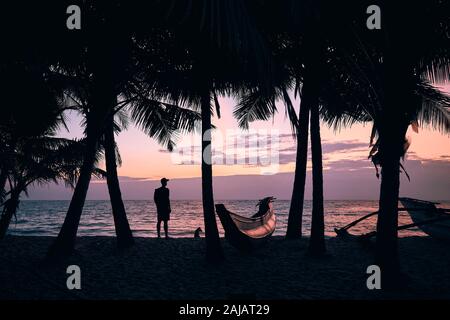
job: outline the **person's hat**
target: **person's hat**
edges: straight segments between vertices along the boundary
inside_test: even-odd
[[[168,179],[164,177],[163,179],[162,177],[161,181],[160,179],[161,183],[169,181],[169,179]]]

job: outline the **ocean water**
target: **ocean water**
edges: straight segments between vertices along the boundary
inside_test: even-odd
[[[8,233],[13,235],[56,236],[62,224],[69,205],[69,201],[21,201],[17,215],[17,219],[13,219]],[[86,201],[78,230],[78,236],[115,236],[111,207],[109,201]],[[325,223],[327,236],[335,236],[334,227],[341,227],[363,215],[377,210],[377,201],[359,201],[325,201]],[[202,207],[201,201],[193,201],[179,200],[171,202],[172,210],[169,231],[171,237],[193,237],[194,231],[200,226],[204,231]],[[131,227],[134,235],[140,237],[156,237],[156,209],[152,200],[130,200],[124,202]],[[231,211],[244,216],[250,216],[256,212],[256,200],[238,200],[234,201],[226,200],[215,203],[223,203]],[[277,227],[274,235],[285,235],[290,201],[276,200],[274,204],[274,208],[277,214]],[[375,230],[376,217],[372,217],[352,228],[351,233],[360,234]],[[309,234],[311,218],[311,201],[306,201],[304,210],[303,229],[304,234]],[[417,228],[401,231],[398,235],[403,236],[425,235]],[[401,224],[412,222],[407,213],[401,212],[399,220]],[[219,219],[217,218],[219,229],[223,237],[223,231]],[[450,203],[444,204],[448,207]]]

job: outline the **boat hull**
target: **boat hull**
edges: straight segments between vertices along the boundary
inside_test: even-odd
[[[216,210],[225,232],[225,237],[233,246],[242,251],[248,252],[257,248],[266,243],[273,233],[276,226],[276,216],[272,208],[263,216],[256,218],[248,218],[237,215],[227,210],[223,204],[216,205]]]
[[[401,198],[399,199],[402,204],[407,210],[411,217],[414,223],[421,223],[425,221],[447,217],[449,215],[439,211],[436,207],[434,203],[430,202],[424,201],[408,198]],[[422,231],[434,238],[447,241],[450,241],[450,219],[446,219],[438,221],[425,224],[421,224],[419,227]]]

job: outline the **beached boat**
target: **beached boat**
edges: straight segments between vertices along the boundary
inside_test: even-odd
[[[399,198],[399,200],[410,215],[413,221],[422,231],[431,236],[438,239],[450,241],[450,214],[448,209],[436,208],[437,203],[415,199],[409,198]]]
[[[216,204],[216,210],[225,232],[225,238],[234,246],[238,249],[244,251],[250,251],[264,243],[273,233],[276,227],[276,215],[273,209],[273,197],[267,197],[259,201],[259,211],[251,217],[246,217],[238,215],[227,210],[223,204]]]

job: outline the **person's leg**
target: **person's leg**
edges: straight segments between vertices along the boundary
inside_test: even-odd
[[[160,237],[161,222],[161,221],[162,220],[158,220],[157,225],[157,235],[159,239]]]
[[[168,222],[166,219],[164,222],[164,227],[165,237],[168,238]]]

